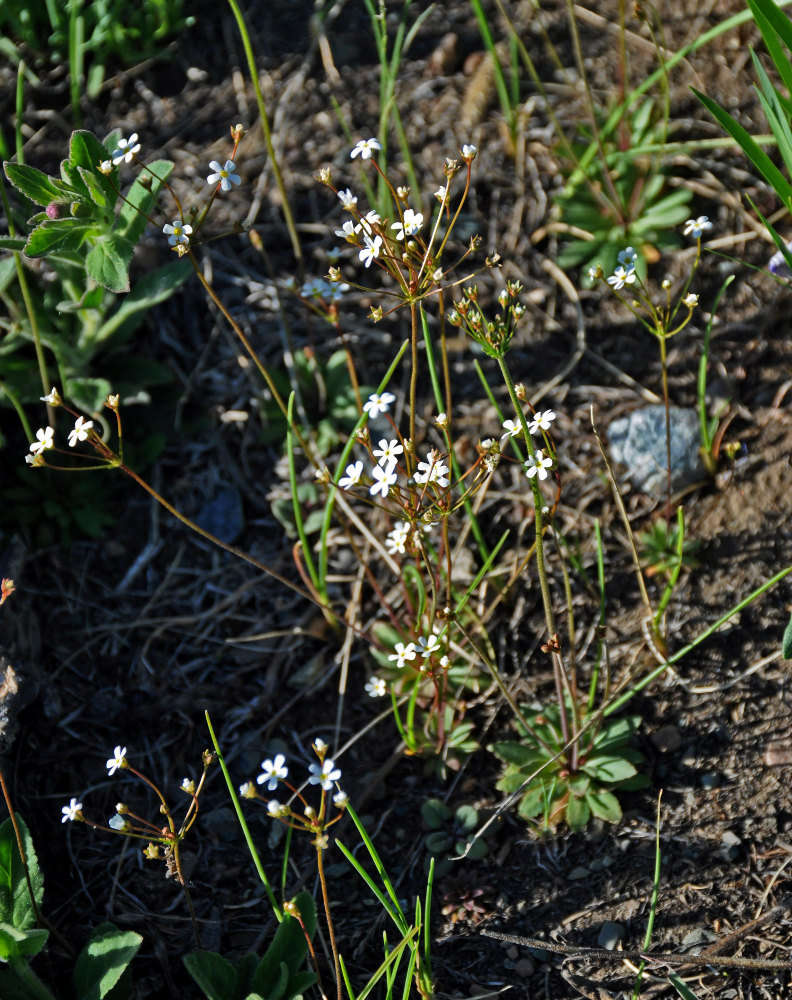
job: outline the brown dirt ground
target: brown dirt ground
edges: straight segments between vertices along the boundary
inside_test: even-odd
[[[2,765],[17,806],[32,829],[46,875],[46,915],[74,946],[103,918],[145,934],[135,979],[138,998],[197,996],[177,958],[192,946],[182,896],[158,866],[79,825],[60,826],[60,806],[76,794],[94,816],[112,813],[120,782],[104,777],[103,762],[117,743],[171,792],[196,769],[208,738],[202,713],[209,708],[234,778],[242,782],[282,740],[293,756],[319,734],[345,743],[373,721],[378,706],[362,696],[369,669],[364,647],[354,650],[345,692],[340,694],[338,642],[312,606],[183,530],[132,486],[118,490],[118,524],[101,539],[30,551],[12,613],[16,663],[40,674],[40,697],[21,714],[19,734]],[[499,817],[487,859],[460,863],[453,873],[467,888],[486,887],[483,922],[453,925],[433,910],[433,960],[440,996],[474,996],[501,991],[529,998],[618,997],[631,988],[628,968],[595,959],[572,959],[480,936],[482,927],[579,946],[595,946],[604,920],[626,926],[625,949],[642,946],[653,876],[656,800],[662,789],[662,868],[653,949],[678,953],[718,942],[725,955],[783,960],[792,945],[790,906],[792,716],[788,672],[778,652],[792,593],[785,581],[735,617],[633,702],[645,721],[638,740],[650,763],[652,786],[623,799],[625,818],[616,828],[593,825],[586,834],[540,841],[507,811]],[[789,293],[739,265],[713,331],[711,387],[734,401],[727,438],[746,445],[737,463],[684,498],[690,534],[703,539],[699,568],[685,576],[669,609],[670,646],[677,650],[774,573],[792,564]],[[548,221],[548,194],[558,182],[551,131],[540,101],[529,93],[521,175],[505,144],[494,93],[471,82],[482,47],[467,3],[437,4],[406,57],[398,103],[428,191],[437,185],[443,159],[467,140],[479,145],[470,222],[524,283],[531,310],[510,358],[532,397],[574,354],[576,310],[541,265],[557,249],[550,239],[534,245],[530,235]],[[292,577],[291,555],[268,499],[287,487],[279,446],[261,446],[252,399],[261,393],[222,319],[191,286],[155,313],[138,349],[170,365],[180,388],[179,428],[151,476],[173,502],[193,515],[224,485],[235,484],[244,496],[246,527],[238,545]],[[374,133],[378,114],[376,62],[363,3],[348,2],[327,35],[340,79],[332,83],[309,43],[310,3],[247,3],[279,150],[304,240],[309,273],[322,274],[337,214],[312,174],[326,163],[353,181],[344,136],[329,99],[335,97],[354,137]],[[620,310],[590,293],[583,295],[587,351],[544,401],[556,408],[564,490],[558,522],[593,567],[593,518],[602,520],[608,569],[609,637],[616,674],[648,668],[630,559],[589,424],[593,402],[600,427],[634,407],[661,384],[656,353]],[[171,59],[121,73],[94,107],[85,107],[86,128],[138,130],[148,153],[173,157],[189,196],[209,159],[222,154],[227,125],[256,117],[236,31],[223,10],[207,5]],[[366,821],[405,901],[423,890],[421,802],[431,795],[478,806],[485,818],[499,805],[497,761],[483,750],[450,782],[423,776],[422,761],[404,758],[387,713],[343,755],[344,784]],[[234,956],[267,941],[267,910],[218,773],[208,786],[187,861],[205,946]],[[719,135],[687,89],[690,83],[737,109],[746,128],[765,129],[750,87],[749,25],[690,57],[673,76],[674,139]],[[737,233],[724,252],[760,264],[770,252],[739,202],[743,192],[772,210],[773,200],[736,153],[722,151],[678,162],[678,176],[696,190],[693,214],[709,214],[719,235]],[[217,287],[267,363],[281,356],[276,289],[261,256],[243,238],[229,238],[203,251]],[[501,666],[520,700],[540,698],[548,692],[536,584],[526,581],[491,627]],[[293,266],[259,132],[254,126],[239,155],[244,185],[227,201],[228,221],[247,215],[253,191],[256,221],[280,283]],[[382,924],[366,891],[331,851],[330,878],[337,930],[356,983],[379,962]],[[70,129],[63,75],[55,72],[27,96],[28,163],[54,168]],[[792,995],[790,971],[682,969],[697,997],[779,999]],[[363,301],[342,315],[365,381],[374,382],[405,332],[398,321],[372,329]],[[674,50],[738,8],[737,1],[660,3],[666,45]],[[554,1],[532,16],[530,4],[509,4],[547,80],[554,71],[535,26],[540,23],[572,65],[563,5]],[[596,88],[612,87],[613,5],[594,3],[604,20],[581,23],[589,69]],[[673,343],[669,361],[674,402],[693,404],[701,327],[693,326]],[[464,351],[453,354],[455,385],[471,439],[494,431]],[[490,690],[470,707],[484,743],[508,732],[509,714]],[[296,343],[324,353],[339,346],[291,300],[284,303]],[[250,822],[271,874],[279,864],[279,846],[266,819],[253,811]],[[308,846],[297,842],[286,885],[315,888]],[[596,617],[596,602],[573,580],[580,650]],[[703,303],[710,302],[730,263],[707,256],[698,279]],[[554,95],[561,120],[572,126],[582,115],[577,92],[559,83]],[[492,507],[493,532],[531,514],[519,499]],[[625,499],[634,528],[645,528],[653,512],[648,498],[626,488]],[[663,968],[652,967],[643,996],[671,996]],[[637,75],[651,63],[639,25],[630,41]],[[252,411],[246,423],[224,423],[219,415],[234,408]],[[141,268],[162,251],[155,233],[145,245]],[[52,974],[64,968],[63,950],[54,943],[49,960]],[[118,586],[144,551],[135,576]]]

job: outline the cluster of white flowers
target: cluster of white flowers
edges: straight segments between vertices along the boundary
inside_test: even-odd
[[[284,754],[280,753],[271,759],[262,760],[262,770],[255,780],[258,785],[266,785],[267,791],[275,791],[281,783],[286,781],[289,773]],[[332,788],[341,777],[341,772],[332,758],[322,757],[320,764],[309,764],[309,784],[317,784],[326,791]],[[242,784],[239,788],[240,796],[247,798],[255,798],[257,794],[253,783],[249,781]],[[271,815],[281,815],[284,807],[272,799],[267,807]],[[342,809],[341,800],[345,806],[349,798],[339,790],[333,801]],[[314,747],[317,753],[326,751],[326,744],[321,740],[315,740]]]
[[[33,466],[40,466],[44,464],[43,451],[54,449],[54,428],[49,426],[36,430],[36,440],[29,445],[29,454],[25,456],[26,463]],[[68,445],[73,448],[78,442],[87,441],[94,427],[94,423],[81,416],[77,418],[73,428],[68,435]],[[49,405],[56,406],[62,405],[62,401],[57,389],[53,388],[47,396],[40,399]]]
[[[636,279],[635,262],[637,258],[637,253],[632,247],[628,247],[618,253],[619,264],[614,270],[613,274],[607,278],[607,282],[617,291],[627,284],[632,284]],[[599,268],[591,268],[588,273],[592,281],[600,275]]]

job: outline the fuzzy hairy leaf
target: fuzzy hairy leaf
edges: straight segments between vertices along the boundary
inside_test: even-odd
[[[0,922],[11,925],[20,930],[26,930],[35,924],[35,913],[30,896],[12,822],[9,817],[0,826]],[[28,866],[28,870],[36,902],[40,907],[43,897],[43,876],[40,869],[31,835],[23,819],[16,813],[16,818]]]
[[[97,927],[77,960],[74,971],[74,983],[78,1000],[102,1000],[107,997],[118,983],[142,944],[143,939],[141,935],[133,931],[121,931],[110,923],[103,923]]]

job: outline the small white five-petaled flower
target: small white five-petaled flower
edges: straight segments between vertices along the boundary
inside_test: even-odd
[[[395,661],[397,668],[403,668],[407,661],[413,661],[416,657],[416,647],[414,643],[409,643],[405,646],[402,642],[397,642],[394,648],[394,653],[388,655],[388,659]]]
[[[398,461],[398,457],[404,450],[402,445],[396,440],[391,440],[381,439],[377,448],[373,450],[373,454],[378,460],[378,464],[385,466],[390,465]]]
[[[343,209],[347,211],[353,211],[357,203],[357,197],[352,194],[351,190],[347,188],[347,189],[338,192],[338,197],[341,202]]]
[[[384,697],[387,693],[387,685],[384,679],[376,677],[371,677],[367,682],[365,686],[365,690],[368,695],[373,698]]]
[[[172,246],[179,245],[188,245],[190,241],[189,237],[193,230],[191,226],[183,223],[179,220],[174,220],[173,224],[165,224],[162,230],[164,234],[169,235],[168,243]]]
[[[362,461],[356,461],[346,467],[345,476],[339,479],[338,484],[343,490],[348,490],[359,483],[363,472],[363,465]]]
[[[122,138],[118,140],[117,149],[112,152],[113,165],[117,165],[123,161],[129,164],[141,148],[137,133],[133,133],[128,139]]]
[[[396,397],[392,393],[386,392],[380,393],[373,393],[363,407],[363,411],[368,413],[370,419],[374,419],[381,414],[387,413],[392,403],[395,402]]]
[[[683,235],[687,236],[691,236],[698,239],[706,232],[712,229],[712,225],[707,216],[701,216],[695,219],[690,219],[686,221],[683,231]]]
[[[127,750],[126,747],[116,746],[113,752],[113,756],[106,761],[106,768],[107,766],[109,776],[111,776],[118,770],[123,767]]]
[[[234,161],[229,159],[222,165],[216,160],[211,161],[209,165],[214,172],[207,177],[207,183],[211,185],[219,183],[222,190],[227,191],[231,189],[232,184],[241,184],[240,178],[235,172],[236,167]]]
[[[396,231],[396,238],[401,241],[405,238],[416,234],[420,229],[424,221],[422,213],[416,213],[411,209],[406,209],[403,214],[403,222],[398,222],[391,225],[391,228]]]
[[[618,262],[626,268],[634,265],[637,259],[637,252],[630,246],[618,253]]]
[[[509,437],[507,436],[515,437],[521,433],[522,427],[519,421],[514,421],[510,419],[506,419],[503,423],[503,427],[505,431],[501,438]]]
[[[548,475],[547,471],[553,464],[553,460],[550,456],[545,457],[542,450],[537,450],[535,458],[531,455],[525,464],[525,471],[528,478],[532,478],[536,476],[541,480],[545,480]]]
[[[375,466],[372,470],[372,476],[375,481],[369,488],[370,496],[376,496],[379,492],[384,499],[388,496],[390,489],[397,482],[397,475],[394,469],[394,463],[384,467],[380,465]]]
[[[320,784],[323,790],[328,790],[332,787],[333,783],[341,777],[341,770],[335,766],[335,762],[332,759],[328,758],[322,762],[321,766],[312,763],[309,767],[312,776],[308,779],[310,784]]]
[[[370,139],[358,141],[356,145],[350,154],[350,158],[355,159],[359,154],[362,160],[371,159],[373,152],[382,149],[381,144],[375,137]]]
[[[373,239],[367,235],[363,236],[365,247],[359,251],[359,258],[367,269],[373,260],[379,256],[380,249],[382,245],[382,237],[378,235]]]
[[[268,790],[272,791],[276,789],[280,781],[285,780],[288,775],[288,768],[284,766],[286,758],[283,754],[277,754],[273,760],[267,759],[262,762],[262,773],[256,777],[257,784],[264,784],[266,781]]]
[[[549,430],[551,423],[556,417],[555,411],[550,410],[545,411],[537,411],[528,426],[529,432],[534,435],[538,430]]]
[[[66,823],[68,821],[74,821],[78,819],[82,808],[82,803],[78,802],[75,798],[71,798],[69,805],[62,807],[62,823]]]
[[[68,439],[69,447],[73,447],[79,442],[87,440],[90,432],[94,426],[92,421],[87,421],[81,416],[76,419],[74,428],[69,432]]]
[[[54,429],[48,426],[47,428],[39,428],[36,432],[36,436],[37,440],[31,443],[29,447],[30,452],[35,455],[54,447],[54,442],[53,437],[54,433]]]
[[[613,275],[607,278],[607,283],[613,286],[614,290],[620,290],[626,284],[632,284],[636,279],[636,273],[634,267],[630,266],[626,270],[624,266],[620,265],[615,268]]]

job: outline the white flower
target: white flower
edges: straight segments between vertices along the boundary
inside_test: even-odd
[[[335,231],[335,235],[350,242],[356,242],[356,235],[357,229],[353,220],[346,220],[343,224],[341,229]]]
[[[316,738],[312,744],[314,751],[318,754],[320,754],[327,750],[327,745],[324,740],[320,738]]]
[[[634,265],[638,256],[634,248],[630,246],[618,253],[618,262],[626,268]]]
[[[373,698],[384,697],[387,693],[387,685],[384,679],[376,677],[371,677],[365,686],[365,690],[368,695]]]
[[[416,657],[416,648],[415,644],[411,642],[405,646],[402,642],[397,642],[394,648],[395,652],[388,655],[388,659],[395,661],[397,668],[403,668],[407,661],[413,661]]]
[[[179,244],[184,245],[188,245],[190,241],[189,236],[193,231],[191,226],[183,224],[180,220],[174,220],[173,224],[164,224],[162,232],[169,236],[168,242],[172,246]]]
[[[698,305],[699,295],[694,293],[688,293],[682,301],[685,306],[692,310],[694,308]]]
[[[636,278],[635,268],[631,266],[627,269],[621,265],[615,268],[613,275],[607,278],[607,283],[611,284],[615,290],[619,290],[626,284],[632,284]]]
[[[462,153],[462,158],[468,162],[472,161],[475,157],[477,153],[477,146],[470,144],[464,144],[461,151]]]
[[[417,233],[423,223],[423,215],[420,213],[416,213],[411,209],[405,209],[403,216],[403,222],[394,223],[390,227],[396,231],[396,236],[397,240],[402,240]]]
[[[434,193],[434,195],[443,206],[448,197],[448,188],[445,186],[440,186]]]
[[[353,159],[360,155],[363,160],[371,159],[373,152],[377,150],[381,150],[381,143],[375,138],[369,138],[371,139],[358,141],[356,145],[349,155]]]
[[[216,160],[211,161],[209,165],[211,170],[215,171],[207,177],[207,183],[211,185],[219,183],[222,190],[227,191],[231,189],[232,184],[241,184],[240,178],[235,172],[235,161],[228,159],[223,166]]]
[[[257,794],[256,791],[255,786],[252,782],[248,781],[239,786],[239,795],[245,798],[255,798]]]
[[[272,799],[267,804],[267,810],[270,817],[276,818],[282,815],[283,806],[276,800]]]
[[[338,192],[338,197],[340,200],[343,208],[347,211],[352,211],[357,204],[357,197],[353,195],[350,189],[346,189]]]
[[[600,268],[597,264],[597,266],[591,266],[588,270],[587,275],[590,281],[594,281],[599,278],[600,274]]]
[[[683,235],[687,236],[691,236],[697,239],[701,237],[703,233],[712,229],[712,225],[707,216],[701,216],[695,219],[690,219],[686,221],[683,231]]]
[[[273,760],[267,759],[262,762],[262,773],[256,777],[257,784],[263,784],[266,782],[268,790],[272,791],[276,789],[280,781],[285,780],[288,775],[288,769],[285,765],[285,756],[282,754],[277,754]]]
[[[341,771],[335,765],[333,759],[327,758],[322,762],[321,766],[312,763],[309,767],[312,776],[308,779],[310,784],[320,784],[323,790],[328,790],[332,787],[333,783],[341,777]]]
[[[379,252],[382,245],[382,236],[376,236],[373,240],[369,235],[364,235],[364,240],[365,248],[359,251],[359,258],[367,269],[370,265],[372,260],[379,256]]]
[[[74,447],[78,441],[82,442],[88,439],[89,433],[93,427],[93,421],[85,421],[81,415],[77,420],[73,429],[69,432],[68,439],[68,443],[70,447]]]
[[[76,821],[82,808],[82,803],[78,802],[75,798],[71,798],[69,805],[62,807],[62,823],[66,823],[68,821]]]
[[[381,439],[377,448],[373,450],[373,454],[378,460],[378,464],[385,465],[389,465],[397,461],[397,456],[403,453],[403,446],[396,440],[391,440]]]
[[[552,421],[556,418],[555,412],[551,410],[545,411],[537,411],[528,426],[529,432],[534,435],[540,429],[545,430],[549,430]]]
[[[522,430],[521,422],[508,419],[503,422],[503,426],[505,433],[501,436],[504,438],[509,436],[514,437],[518,436]]]
[[[419,646],[418,651],[419,655],[425,658],[430,656],[437,652],[442,648],[437,635],[432,634],[427,637],[421,636],[418,641]]]
[[[400,522],[386,535],[386,548],[389,554],[404,554],[406,550],[406,544],[410,534],[411,526],[409,522]]]
[[[345,476],[339,479],[338,485],[343,489],[347,490],[359,483],[363,472],[363,465],[362,461],[358,461],[347,466],[345,472]]]
[[[537,475],[540,480],[545,480],[548,474],[547,469],[553,466],[553,460],[549,456],[544,458],[542,450],[537,450],[535,458],[532,455],[525,464],[525,471],[528,478],[532,478]]]
[[[37,440],[31,443],[29,447],[30,452],[35,455],[54,447],[54,442],[53,438],[54,432],[54,428],[48,426],[46,429],[40,427],[36,432],[36,436]]]
[[[117,165],[122,162],[130,163],[135,155],[140,151],[141,147],[138,141],[138,133],[133,133],[128,139],[122,138],[118,140],[117,149],[112,152],[113,165]]]
[[[392,394],[388,392],[384,392],[381,394],[375,393],[370,396],[363,407],[363,411],[368,413],[370,419],[374,419],[381,414],[387,413],[392,403],[395,402],[396,397]]]
[[[113,164],[111,160],[102,160],[99,165],[98,168],[101,173],[105,175],[109,175],[112,171],[113,167]]]
[[[381,223],[382,220],[380,216],[375,210],[371,210],[364,215],[355,227],[355,231],[358,233],[363,232],[368,235],[371,235],[373,231],[372,227]]]
[[[439,453],[433,449],[428,453],[426,462],[419,462],[417,467],[419,471],[416,472],[414,476],[415,482],[420,484],[432,482],[436,483],[441,487],[446,487],[450,484],[447,476],[449,469],[441,459]]]
[[[372,469],[372,475],[375,482],[370,486],[369,491],[371,496],[376,496],[378,492],[382,494],[383,499],[387,497],[391,487],[397,482],[397,475],[392,464],[386,467],[378,465]]]
[[[194,794],[196,789],[195,783],[191,778],[185,777],[182,782],[180,788],[184,791],[189,794]]]
[[[126,747],[116,746],[113,752],[113,756],[106,761],[106,768],[107,766],[109,776],[111,776],[125,764]]]
[[[48,405],[57,406],[62,405],[62,400],[56,387],[53,387],[48,395],[39,398]]]
[[[333,796],[333,802],[335,806],[339,809],[344,809],[349,801],[349,796],[344,791],[340,791]]]

